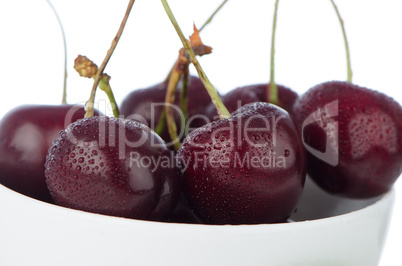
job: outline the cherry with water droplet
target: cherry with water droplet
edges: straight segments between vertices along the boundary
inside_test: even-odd
[[[219,114],[221,119],[205,125],[191,132],[184,140],[177,154],[183,177],[183,192],[190,206],[201,221],[210,224],[251,224],[285,222],[295,209],[303,189],[305,178],[305,153],[293,121],[285,110],[269,103],[257,103],[246,105],[230,114],[206,76],[188,42],[185,38],[166,0],[161,0],[165,10],[208,92]]]
[[[179,183],[179,176],[174,157],[162,140],[155,132],[144,125],[131,120],[105,117],[89,117],[75,122],[62,131],[50,150],[46,163],[46,181],[50,192],[56,204],[76,209],[109,215],[140,219],[161,220],[175,207],[180,192]]]
[[[94,81],[89,99],[86,108],[85,118],[69,125],[65,130],[61,131],[59,137],[54,141],[46,159],[45,169],[46,182],[51,195],[56,204],[80,210],[115,216],[152,220],[162,220],[176,206],[180,191],[177,168],[174,157],[161,138],[147,126],[131,120],[119,118],[117,104],[114,112],[115,118],[93,116],[96,90],[98,86],[109,92],[108,96],[111,103],[115,104],[111,89],[108,83],[100,83],[103,78],[111,79],[103,72],[120,38],[134,2],[130,0],[128,4],[123,20],[107,54],[101,65],[94,75],[89,75]],[[84,69],[79,68],[81,73],[88,73],[85,69],[87,58],[79,57],[85,61],[77,60],[83,64]]]
[[[185,139],[178,153],[179,160],[183,171],[183,190],[190,205],[199,218],[205,223],[216,224],[247,224],[283,222],[287,220],[295,208],[303,188],[305,177],[304,150],[292,120],[284,110],[268,103],[253,103],[245,106],[234,112],[230,118],[219,120],[195,130]]]
[[[382,93],[355,85],[348,82],[334,81],[320,84],[312,88],[296,101],[294,113],[308,151],[307,156],[307,165],[308,173],[315,182],[328,192],[346,197],[357,198],[368,198],[380,195],[388,191],[402,172],[402,125],[401,121],[402,113],[401,107],[396,101]]]
[[[331,1],[335,10],[342,29],[345,46],[347,69],[347,82],[337,81],[332,81],[319,84],[310,89],[296,101],[293,112],[307,151],[307,170],[312,179],[322,188],[330,193],[351,198],[369,198],[378,196],[390,190],[392,186],[402,171],[402,109],[399,103],[382,93],[353,84],[349,48],[343,21],[335,3]]]

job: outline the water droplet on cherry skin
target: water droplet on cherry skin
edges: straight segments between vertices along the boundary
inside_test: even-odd
[[[218,143],[214,144],[214,149],[217,150],[221,150],[222,149],[222,145]]]

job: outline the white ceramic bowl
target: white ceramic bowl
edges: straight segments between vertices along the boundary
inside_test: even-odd
[[[365,200],[347,200],[327,195],[308,181],[306,189],[296,213],[292,219],[298,222],[277,224],[222,226],[165,223],[135,220],[94,214],[61,207],[35,200],[8,189],[0,185],[0,266],[16,265],[65,266],[80,265],[115,266],[134,265],[230,265],[315,266],[336,266],[377,265],[380,257],[394,198],[394,190],[377,199]]]

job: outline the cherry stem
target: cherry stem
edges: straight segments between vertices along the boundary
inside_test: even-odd
[[[67,102],[67,57],[67,50],[66,39],[63,25],[59,16],[55,8],[50,1],[51,0],[47,0],[48,5],[49,5],[57,19],[62,35],[64,48],[64,78],[63,85],[62,104],[66,104]]]
[[[188,96],[188,81],[189,75],[188,70],[182,77],[182,88],[180,92],[180,97],[179,102],[180,108],[183,113],[184,117],[184,121],[187,122],[188,118],[188,109],[187,105],[188,101],[187,94]]]
[[[350,53],[348,42],[344,25],[344,22],[334,1],[332,0],[331,1],[331,2],[335,10],[341,26],[342,30],[343,37],[345,45],[346,56],[347,66],[347,82],[351,83],[352,81],[352,75],[353,75],[351,66]]]
[[[177,33],[190,59],[197,71],[199,77],[203,83],[209,94],[212,102],[215,106],[219,115],[222,119],[226,118],[231,116],[229,112],[222,102],[216,90],[207,77],[201,66],[198,61],[192,49],[190,42],[185,38],[183,33],[170,8],[166,0],[161,0],[165,10]]]
[[[208,25],[213,19],[215,16],[220,10],[228,1],[229,0],[224,0],[212,14],[199,30],[200,31],[202,31],[204,27]]]
[[[177,134],[177,129],[174,117],[174,114],[173,109],[171,105],[173,105],[175,100],[175,96],[177,85],[180,79],[181,75],[182,74],[178,71],[173,70],[170,77],[165,98],[165,109],[164,107],[166,117],[168,132],[171,140],[173,144],[176,151],[180,148],[181,144]]]
[[[279,104],[278,91],[277,86],[274,79],[275,70],[274,69],[275,46],[276,24],[277,26],[277,13],[279,0],[276,0],[273,21],[272,33],[271,44],[271,52],[270,73],[270,84],[268,87],[268,92],[267,94],[269,98],[269,102],[273,104],[278,105]]]
[[[111,77],[106,74],[103,74],[101,79],[99,83],[99,87],[101,90],[105,92],[108,97],[109,101],[110,102],[114,117],[117,118],[119,118],[119,111],[118,106],[109,82],[110,78]]]
[[[166,115],[165,108],[164,108],[161,113],[159,119],[159,120],[155,128],[155,131],[159,136],[162,135],[163,132],[166,124]]]
[[[167,89],[165,99],[165,107],[161,116],[166,118],[166,121],[169,135],[172,142],[176,151],[180,148],[181,145],[180,140],[177,135],[177,129],[172,108],[173,104],[174,105],[177,86],[181,78],[183,77],[182,84],[182,89],[180,95],[180,107],[183,104],[187,105],[187,101],[182,99],[183,94],[187,94],[187,85],[188,69],[190,62],[185,53],[184,47],[179,50],[179,56],[168,80]],[[181,128],[184,128],[187,118],[187,113],[184,113],[184,119],[181,119]],[[187,107],[180,109],[183,111],[187,111]]]
[[[228,3],[228,0],[224,0],[221,4],[211,15],[207,20],[202,26],[199,30],[200,33],[209,23],[211,23],[216,14],[219,12],[226,3],[227,1]],[[173,71],[174,65],[173,68],[172,68],[164,82],[167,83],[168,83],[168,80],[170,76],[172,69]]]
[[[74,68],[78,73],[78,74],[83,77],[96,79],[95,78],[98,69],[97,65],[93,61],[89,60],[86,56],[78,55],[74,62]],[[103,73],[99,83],[99,88],[106,93],[109,99],[113,112],[114,117],[119,118],[119,112],[117,104],[112,90],[109,82],[111,77],[105,73]]]
[[[183,77],[183,85],[180,96],[180,107],[184,115],[186,120],[185,119],[186,122],[188,118],[187,109],[187,94],[188,82],[186,83]],[[155,129],[155,132],[160,135],[162,134],[164,129],[166,116],[165,110],[163,110],[159,118],[158,124],[157,125]],[[224,0],[212,14],[202,26],[199,30],[200,33],[211,21],[212,21],[215,16],[222,8],[228,1],[229,0]],[[175,66],[173,66],[164,82],[164,83],[168,83],[172,72]],[[187,80],[188,80],[188,75],[186,76]]]
[[[90,117],[94,115],[94,104],[95,100],[96,90],[103,75],[103,72],[115,49],[119,41],[122,34],[130,13],[135,0],[130,0],[126,10],[126,12],[123,19],[121,23],[118,31],[115,37],[112,42],[111,46],[107,52],[106,56],[104,59],[95,76],[93,86],[91,92],[90,97],[86,105],[86,112],[85,117]]]

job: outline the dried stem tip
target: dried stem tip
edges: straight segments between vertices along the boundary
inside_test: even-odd
[[[200,32],[194,24],[193,27],[194,32],[190,37],[190,43],[195,55],[201,56],[206,54],[210,54],[212,51],[212,47],[204,45],[201,39],[199,34]]]
[[[205,45],[204,44],[201,39],[199,34],[199,30],[197,29],[195,25],[194,26],[194,32],[190,37],[190,43],[194,52],[196,56],[202,56],[206,54],[210,54],[212,51],[212,47]],[[191,62],[189,55],[187,53],[184,48],[181,48],[179,52],[179,56],[176,62],[175,66],[175,70],[179,72],[183,75],[187,73],[188,73],[188,67]]]
[[[78,56],[74,61],[74,68],[78,73],[80,76],[84,77],[91,78],[95,76],[98,69],[98,66],[86,57],[87,56],[78,55]]]

